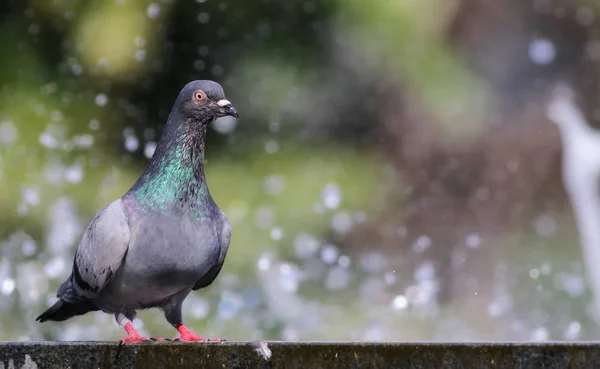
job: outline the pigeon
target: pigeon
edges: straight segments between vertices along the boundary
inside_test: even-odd
[[[227,116],[238,118],[238,112],[225,97],[223,89],[218,83],[208,80],[196,80],[185,85],[176,100],[154,154],[141,176],[124,195],[101,210],[86,228],[75,255],[71,274],[58,290],[58,301],[35,319],[40,322],[64,320],[98,310],[115,315],[117,323],[125,329],[127,336],[121,340],[121,344],[150,340],[134,330],[132,322],[140,309],[159,308],[163,310],[165,318],[179,332],[181,341],[206,341],[185,326],[182,319],[182,303],[191,291],[209,286],[217,277],[224,263],[231,239],[231,226],[227,217],[215,203],[208,189],[204,172],[205,139],[208,125],[216,118]]]

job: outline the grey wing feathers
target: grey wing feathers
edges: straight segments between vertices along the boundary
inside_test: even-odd
[[[224,263],[225,258],[228,250],[231,238],[231,226],[227,216],[221,211],[222,226],[221,235],[221,239],[220,252],[217,263],[199,280],[196,283],[193,287],[193,290],[197,290],[208,286],[215,280],[219,273]]]
[[[223,264],[228,250],[231,238],[231,225],[225,213],[221,212],[222,225],[221,240],[221,248],[219,258],[219,264]]]
[[[88,226],[79,245],[74,261],[72,279],[71,277],[73,291],[69,294],[93,300],[110,281],[121,265],[127,252],[130,239],[130,230],[121,200],[120,199],[113,202],[100,211]],[[59,289],[59,298],[62,293]]]

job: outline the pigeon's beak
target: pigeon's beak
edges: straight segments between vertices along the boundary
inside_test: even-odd
[[[224,99],[217,101],[217,103],[220,117],[221,116],[231,116],[236,118],[240,117],[236,110],[233,106],[228,100]]]

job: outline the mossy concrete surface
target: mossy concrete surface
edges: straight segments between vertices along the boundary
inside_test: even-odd
[[[251,342],[195,343],[167,342],[152,342],[119,347],[116,342],[0,342],[0,369],[65,368],[189,368],[209,369],[214,368],[362,368],[519,368],[600,368],[600,343],[545,343],[541,344],[505,343],[391,343],[341,342],[276,342],[257,341]]]

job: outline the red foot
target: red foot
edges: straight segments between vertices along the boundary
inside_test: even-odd
[[[195,334],[184,325],[180,324],[176,326],[176,328],[180,333],[180,340],[183,341],[201,342],[206,341],[210,341],[206,339]],[[212,341],[214,340],[209,340]]]
[[[120,344],[133,343],[140,342],[149,341],[149,338],[142,336],[134,329],[133,325],[129,322],[127,323],[126,323],[124,327],[128,335],[128,337],[126,337],[120,340]]]

